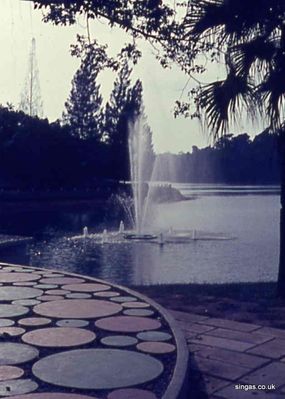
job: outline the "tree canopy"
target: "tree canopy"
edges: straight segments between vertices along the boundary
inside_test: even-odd
[[[284,106],[285,84],[284,74],[285,60],[285,3],[281,0],[252,0],[246,5],[238,0],[193,0],[186,18],[184,22],[186,35],[192,48],[193,61],[202,54],[208,53],[210,61],[225,62],[226,78],[204,85],[200,85],[194,94],[198,110],[204,114],[207,124],[217,134],[225,132],[228,128],[229,123],[238,121],[244,111],[252,118],[261,117],[267,121],[269,127],[276,131],[281,128],[284,122]]]
[[[103,65],[106,62],[105,57],[96,49],[90,45],[86,45],[83,39],[78,37],[79,44],[73,48],[73,53],[80,54],[82,58],[80,67],[75,74],[72,83],[72,87],[70,95],[66,103],[65,102],[66,111],[63,116],[64,121],[70,125],[74,136],[81,138],[88,138],[93,137],[100,141],[102,134],[102,126],[103,122],[102,107],[102,97],[100,93],[100,86],[97,79]]]
[[[87,19],[87,35],[90,40],[90,21],[94,20],[105,21],[112,27],[119,27],[129,34],[131,41],[131,47],[137,51],[132,53],[137,57],[141,55],[139,49],[139,39],[145,40],[151,44],[154,53],[163,68],[168,68],[174,64],[179,64],[182,70],[193,78],[195,73],[200,73],[205,70],[204,66],[198,62],[192,63],[192,49],[189,45],[189,41],[185,31],[185,19],[188,14],[189,6],[190,2],[181,0],[168,1],[158,0],[42,0],[28,0],[33,2],[35,8],[43,10],[43,21],[53,23],[57,25],[71,25],[75,23],[79,17]]]
[[[277,142],[278,140],[277,135],[265,131],[255,136],[253,139],[246,133],[235,136],[232,134],[226,134],[218,139],[214,146],[210,146],[200,149],[195,146],[192,148],[192,152],[173,154],[167,153],[158,155],[158,163],[159,167],[155,174],[158,181],[169,181],[186,183],[221,184],[255,185],[272,184],[280,184],[280,178],[279,158]],[[175,174],[169,176],[168,165],[175,165]]]
[[[44,10],[44,21],[51,21],[56,24],[74,24],[78,16],[82,15],[86,16],[89,20],[100,19],[106,20],[112,26],[118,26],[128,32],[135,38],[144,38],[148,40],[152,43],[158,43],[165,47],[169,47],[169,43],[174,43],[180,32],[181,26],[177,19],[177,9],[182,6],[186,5],[182,2],[174,2],[174,5],[169,5],[165,2],[161,0],[67,0],[63,1],[59,0],[31,0],[35,3],[35,7]]]

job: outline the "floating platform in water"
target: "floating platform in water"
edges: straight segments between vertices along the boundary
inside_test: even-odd
[[[131,240],[152,240],[157,239],[157,235],[151,234],[138,234],[135,233],[131,234],[125,234],[123,235],[124,239]]]
[[[121,244],[129,241],[140,242],[145,242],[163,244],[185,244],[197,241],[225,241],[235,239],[235,238],[222,233],[216,233],[194,230],[182,230],[162,231],[158,231],[142,233],[138,233],[135,231],[130,230],[123,232],[109,232],[75,236],[68,238],[75,241],[83,241],[86,243],[117,244]]]
[[[18,236],[10,235],[4,235],[0,234],[0,250],[6,248],[21,245],[27,244],[33,241],[33,238],[31,237]]]

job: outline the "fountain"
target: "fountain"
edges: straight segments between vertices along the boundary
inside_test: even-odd
[[[147,172],[149,169],[149,165],[151,161],[148,146],[148,133],[145,127],[145,119],[140,115],[134,122],[129,124],[129,138],[128,142],[129,148],[130,174],[133,198],[134,218],[134,232],[125,235],[125,239],[134,239],[145,240],[154,239],[158,236],[149,233],[144,230],[144,225],[146,214],[146,208],[148,204],[147,198],[150,190],[148,184],[146,183],[149,179]]]
[[[82,236],[74,237],[76,239],[88,238],[88,246],[92,242],[111,243],[121,243],[126,240],[145,241],[156,243],[162,246],[167,243],[180,244],[201,240],[225,240],[230,238],[217,233],[208,233],[199,231],[195,229],[183,230],[175,229],[171,225],[167,228],[163,228],[155,226],[153,212],[156,206],[163,202],[183,201],[187,199],[177,190],[168,183],[161,185],[155,183],[160,179],[162,169],[165,173],[165,166],[162,159],[158,156],[154,159],[151,147],[151,137],[149,133],[144,116],[138,116],[135,121],[129,122],[129,134],[128,141],[129,153],[131,196],[129,196],[125,190],[121,195],[115,195],[116,202],[123,208],[127,219],[132,226],[132,230],[126,230],[124,222],[120,221],[118,231],[108,232],[105,228],[102,234],[88,234],[88,227],[84,227]],[[166,175],[171,179],[179,178],[175,172],[175,165],[167,165],[167,171]]]
[[[124,233],[125,229],[124,222],[122,221],[120,221],[119,229],[119,233],[122,234]]]
[[[102,244],[106,244],[108,241],[108,234],[107,229],[104,229],[102,235]]]
[[[87,238],[89,234],[88,232],[88,228],[86,225],[83,229],[83,237],[86,238]]]
[[[153,164],[149,150],[150,145],[148,131],[146,127],[144,116],[139,116],[134,122],[129,124],[129,150],[130,172],[133,200],[133,231],[123,235],[125,239],[140,240],[148,240],[156,242],[160,245],[167,243],[185,243],[198,240],[225,240],[230,238],[216,233],[211,233],[199,232],[195,229],[189,230],[174,230],[172,226],[165,230],[165,231],[152,224],[151,228],[146,228],[148,219],[154,220],[150,216],[154,206],[164,201],[168,202],[175,201],[188,200],[179,191],[173,188],[170,184],[158,185],[154,182],[160,181],[161,172],[166,166],[158,155],[155,159]],[[169,175],[169,179],[176,179],[180,177],[176,175],[176,166],[172,163],[167,165],[167,175]],[[152,167],[150,172],[150,164]]]

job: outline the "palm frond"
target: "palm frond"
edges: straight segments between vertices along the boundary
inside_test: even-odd
[[[231,48],[229,52],[229,57],[231,64],[238,75],[248,76],[253,65],[257,65],[255,72],[257,72],[262,69],[266,72],[266,69],[268,69],[276,51],[276,43],[273,41],[269,41],[264,37],[258,37],[245,43],[240,44]]]
[[[262,100],[263,106],[265,109],[265,113],[269,120],[270,126],[275,129],[279,129],[282,124],[285,116],[284,112],[285,90],[285,82],[284,69],[278,68],[270,72],[263,83],[258,86],[258,92]]]
[[[244,107],[251,110],[253,112],[254,87],[248,80],[241,76],[237,76],[231,71],[225,80],[219,81],[206,85],[201,91],[199,105],[200,109],[204,115],[208,126],[213,132],[213,136],[214,140],[225,133],[228,127],[230,121],[237,122]]]
[[[229,39],[231,43],[238,42],[266,34],[269,36],[278,22],[280,25],[280,15],[285,15],[285,4],[281,4],[280,0],[251,0],[248,7],[243,0],[192,0],[189,12],[185,20],[185,27],[190,37],[207,36],[213,40],[213,36],[220,37],[224,36],[224,43],[228,43]],[[272,17],[272,24],[268,23],[268,14]]]

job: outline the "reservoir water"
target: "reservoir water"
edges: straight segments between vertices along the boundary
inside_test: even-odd
[[[86,247],[81,243],[75,243],[70,237],[81,232],[86,223],[92,231],[101,231],[105,227],[117,229],[120,220],[108,220],[108,213],[90,209],[85,210],[53,211],[49,208],[44,212],[35,212],[32,208],[20,211],[15,209],[0,213],[0,227],[5,234],[10,231],[35,235],[35,240],[25,256],[25,262],[35,266],[54,268],[91,275],[125,285],[138,284],[204,283],[257,282],[276,281],[278,269],[279,235],[279,187],[247,186],[204,185],[177,184],[175,186],[187,197],[197,197],[191,200],[161,204],[156,208],[154,223],[162,228],[185,229],[196,229],[200,231],[225,234],[234,239],[223,241],[214,240],[204,241],[192,241],[186,244],[167,244],[163,246],[147,242],[126,242],[122,244],[93,244]],[[7,257],[0,255],[0,259],[20,262],[19,258],[13,260],[13,252]]]

